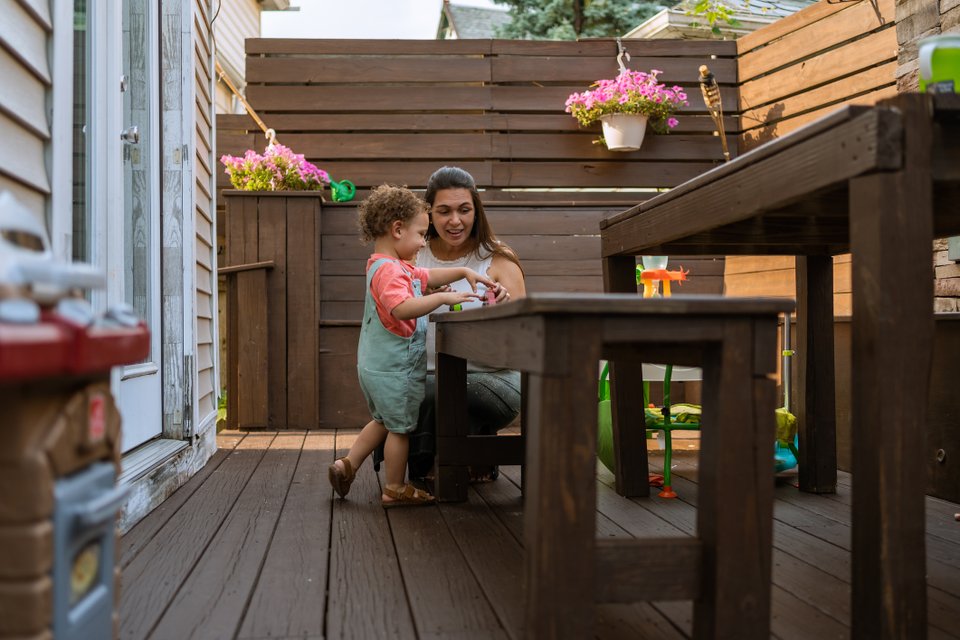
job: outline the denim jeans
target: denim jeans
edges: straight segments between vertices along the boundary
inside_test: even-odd
[[[520,372],[503,370],[494,372],[467,372],[467,398],[468,432],[472,435],[493,435],[511,423],[520,412]],[[418,479],[426,476],[433,467],[436,443],[435,393],[436,386],[434,373],[428,373],[426,380],[426,395],[420,407],[417,429],[409,434],[408,474],[411,479]],[[383,457],[382,446],[374,452],[374,465],[378,469]]]

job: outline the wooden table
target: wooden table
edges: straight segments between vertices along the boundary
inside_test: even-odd
[[[807,492],[832,493],[836,485],[832,256],[851,251],[853,304],[852,332],[853,538],[853,633],[856,638],[923,637],[926,629],[925,548],[924,542],[925,416],[933,341],[932,239],[960,233],[960,96],[902,95],[873,107],[847,107],[783,138],[775,140],[670,191],[601,223],[606,291],[635,291],[634,256],[642,254],[797,255],[797,277],[799,377],[794,389],[800,425],[800,487]]]
[[[710,296],[645,300],[635,294],[534,294],[518,301],[474,310],[430,316],[437,324],[438,493],[444,497],[447,483],[464,474],[469,456],[449,454],[466,419],[466,360],[489,366],[513,368],[527,373],[524,403],[526,447],[524,525],[526,604],[526,636],[536,638],[592,638],[592,602],[695,599],[694,635],[699,638],[769,638],[773,485],[771,476],[774,423],[778,314],[793,310],[793,301],[737,299]],[[618,386],[613,388],[613,421],[635,427],[625,430],[617,451],[636,456],[628,466],[646,482],[645,431],[643,425],[641,362],[672,362],[703,367],[705,427],[702,434],[697,538],[596,541],[597,385],[600,358],[610,359]]]

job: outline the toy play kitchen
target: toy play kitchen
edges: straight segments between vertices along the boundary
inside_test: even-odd
[[[115,484],[120,468],[120,417],[110,390],[110,367],[142,360],[149,352],[149,330],[126,306],[96,314],[83,292],[106,285],[103,274],[89,265],[54,262],[42,223],[7,194],[0,194],[0,404],[3,408],[0,429],[3,445],[0,449],[0,638],[110,638],[116,636],[115,605],[118,600],[115,536],[116,515],[125,497],[125,489]]]
[[[944,34],[923,39],[918,44],[919,70],[919,88],[921,92],[934,93],[957,93],[960,88],[960,34]]]

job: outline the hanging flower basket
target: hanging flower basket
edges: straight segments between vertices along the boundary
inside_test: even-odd
[[[626,152],[639,150],[645,136],[648,116],[633,114],[608,114],[600,117],[603,131],[603,137],[608,149],[612,151],[622,151]]]
[[[660,70],[653,70],[648,73],[624,69],[616,78],[596,81],[586,92],[570,94],[566,102],[566,110],[584,127],[603,121],[604,137],[596,142],[605,142],[611,151],[634,151],[639,149],[647,124],[656,133],[667,133],[678,124],[678,120],[672,116],[680,107],[688,104],[685,92],[678,86],[668,87],[657,80]],[[632,141],[625,141],[616,130],[622,130],[624,126],[639,130],[639,138]],[[644,124],[622,125],[623,116],[641,117]]]

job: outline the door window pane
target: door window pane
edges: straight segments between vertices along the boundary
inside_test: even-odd
[[[92,183],[89,172],[91,153],[91,130],[89,100],[91,94],[91,68],[92,58],[91,51],[92,41],[89,35],[88,26],[91,22],[87,7],[87,0],[74,0],[73,65],[73,125],[72,129],[73,185],[72,201],[73,205],[73,242],[72,253],[73,259],[82,262],[92,262],[91,239],[91,212],[90,208]]]

